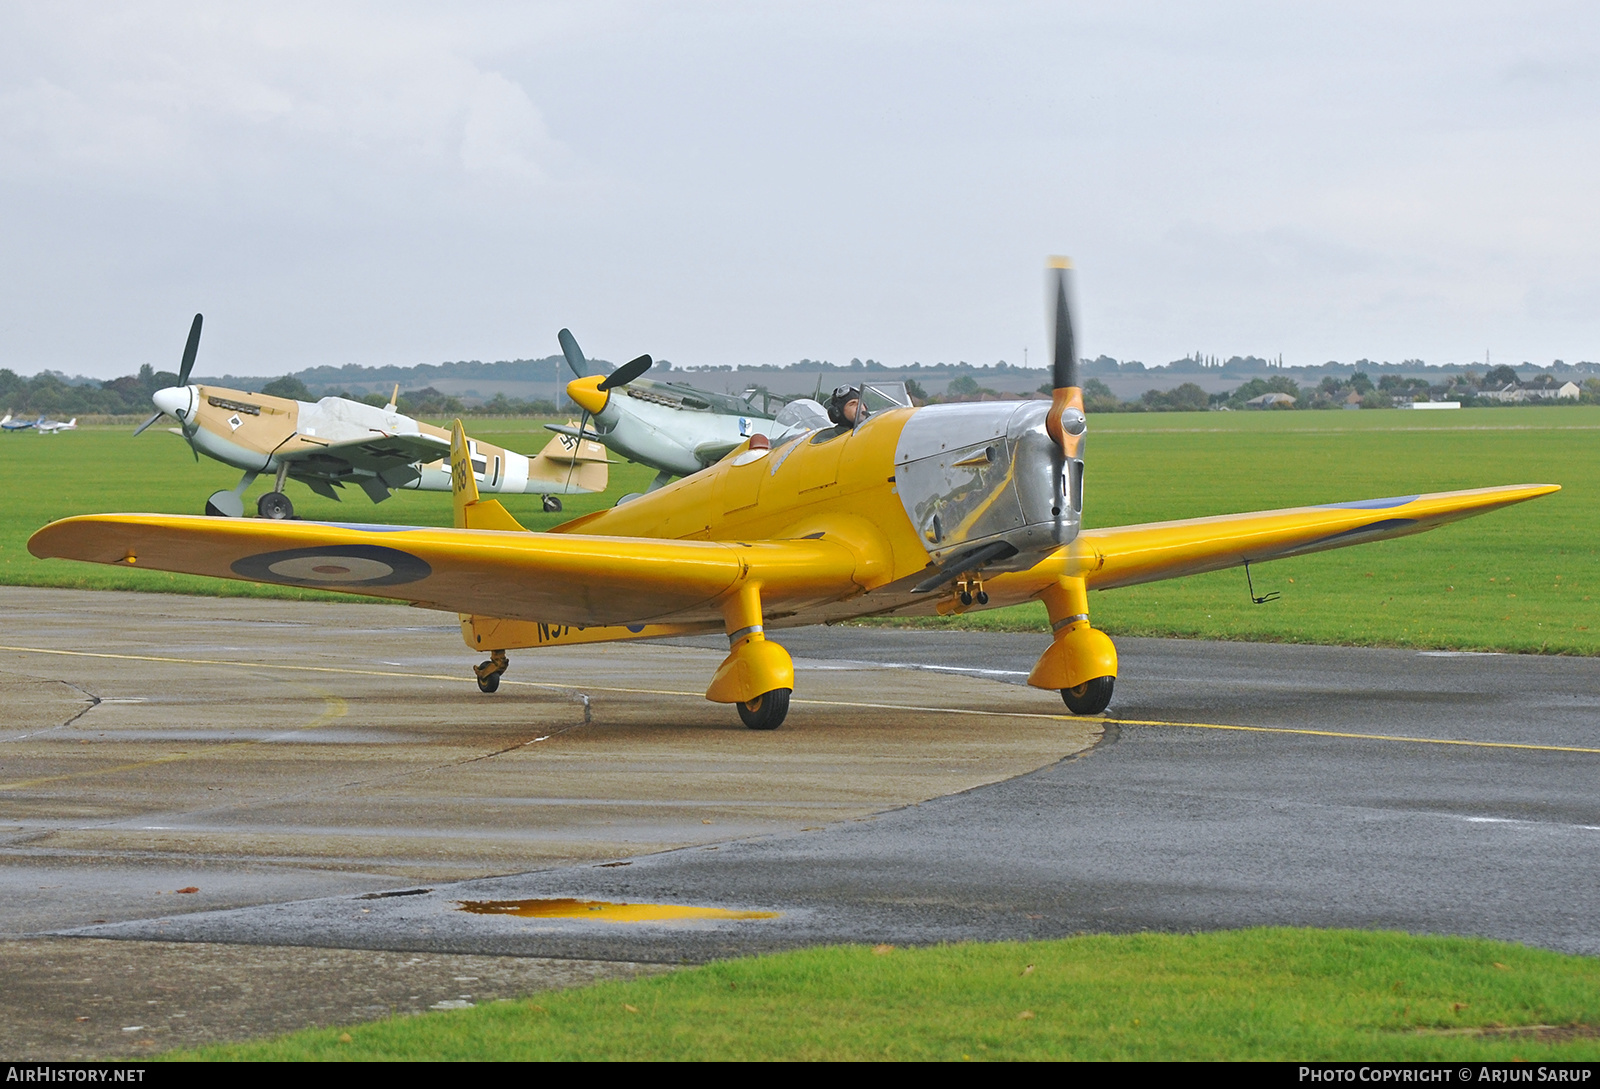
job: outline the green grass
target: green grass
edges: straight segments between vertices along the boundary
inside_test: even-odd
[[[186,444],[157,427],[134,439],[131,426],[80,427],[80,431],[46,437],[26,432],[0,435],[0,580],[0,584],[170,592],[212,595],[371,602],[372,598],[56,560],[38,561],[25,550],[28,536],[50,521],[75,514],[117,511],[200,514],[209,493],[237,485],[240,471],[204,457],[195,463]],[[298,514],[307,519],[437,526],[452,525],[452,505],[448,493],[401,491],[375,506],[358,487],[344,488],[342,501],[327,500],[292,482],[288,489]],[[625,491],[643,491],[655,472],[626,463],[611,466],[611,489],[600,495],[563,496],[564,513],[545,514],[540,495],[497,496],[520,521],[531,529],[545,529],[576,516],[609,506]],[[524,452],[537,453],[551,437],[541,421],[524,418],[472,419],[473,437]],[[246,494],[246,511],[253,511],[256,498],[271,488],[271,478],[259,478]]]
[[[1282,598],[1259,607],[1249,602],[1244,574],[1239,569],[1096,594],[1089,601],[1095,625],[1113,634],[1580,654],[1600,654],[1600,407],[1524,410],[1480,409],[1445,413],[1371,412],[1191,413],[1098,416],[1091,421],[1086,490],[1087,525],[1107,526],[1355,499],[1521,483],[1557,483],[1565,489],[1556,495],[1416,536],[1253,566],[1257,593],[1280,590]],[[1043,606],[1032,605],[918,623],[1000,630],[1045,630]]]
[[[1090,936],[1051,942],[952,945],[910,949],[835,947],[729,961],[629,983],[605,984],[479,1007],[292,1034],[275,1040],[209,1048],[170,1057],[212,1060],[868,1059],[1503,1060],[1600,1059],[1600,961],[1477,939],[1294,929],[1258,929],[1191,935]],[[1498,1028],[1557,1025],[1555,1032],[1509,1035]]]
[[[1260,607],[1248,602],[1243,572],[1236,570],[1097,594],[1090,598],[1095,624],[1114,634],[1581,654],[1600,654],[1596,599],[1600,594],[1600,407],[1470,409],[1447,413],[1373,412],[1104,414],[1090,421],[1087,524],[1101,526],[1506,483],[1558,483],[1565,489],[1555,496],[1409,538],[1256,566],[1257,591],[1280,590],[1282,598]],[[0,437],[0,583],[115,588],[287,597],[330,597],[316,592],[33,559],[25,551],[26,536],[49,520],[73,513],[120,510],[198,512],[207,493],[236,483],[237,473],[205,458],[196,466],[176,437],[118,428],[47,437],[23,433]],[[451,505],[442,493],[402,493],[375,507],[355,488],[338,504],[291,484],[295,505],[306,517],[448,525]],[[653,474],[633,464],[613,465],[612,488],[602,497],[568,497],[565,515],[544,515],[537,496],[508,497],[505,504],[532,529],[611,504],[622,491],[641,490]],[[1035,605],[915,623],[988,629],[1045,630],[1043,608]],[[474,420],[483,438],[531,453],[546,441],[538,420]],[[247,502],[268,486],[258,481]]]

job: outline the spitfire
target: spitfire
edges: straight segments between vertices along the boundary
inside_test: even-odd
[[[721,631],[731,647],[706,688],[707,699],[734,705],[747,727],[770,730],[783,723],[795,682],[792,660],[770,634],[782,628],[874,615],[942,615],[1037,600],[1046,606],[1052,632],[1028,683],[1056,692],[1074,714],[1102,713],[1112,698],[1119,663],[1111,639],[1091,625],[1088,593],[1414,533],[1556,491],[1554,485],[1509,486],[1099,529],[1084,529],[1086,420],[1078,377],[1068,264],[1057,260],[1050,267],[1055,387],[1050,401],[883,408],[833,426],[802,418],[748,437],[715,465],[636,499],[541,533],[526,532],[498,502],[483,495],[470,468],[471,444],[459,422],[452,433],[454,529],[278,523],[132,514],[88,515],[51,523],[28,542],[32,554],[295,585],[319,585],[456,612],[468,647],[489,655],[475,670],[482,691],[496,691],[511,649]]]
[[[293,518],[293,506],[283,489],[291,477],[323,496],[339,500],[339,489],[353,483],[378,503],[398,489],[450,491],[450,473],[443,460],[449,449],[449,432],[396,412],[396,393],[383,408],[339,397],[326,397],[314,403],[211,386],[187,384],[198,350],[203,316],[195,315],[180,366],[178,385],[157,391],[152,398],[158,411],[137,428],[137,435],[165,416],[179,422],[174,430],[189,443],[197,458],[201,453],[244,471],[237,487],[212,494],[206,502],[207,515],[242,516],[244,493],[260,474],[275,474],[274,489],[259,498],[256,512],[267,519]],[[470,467],[483,490],[501,493],[541,493],[548,512],[562,509],[556,495],[603,491],[608,481],[605,450],[594,442],[562,435],[534,458],[487,443],[470,443]]]

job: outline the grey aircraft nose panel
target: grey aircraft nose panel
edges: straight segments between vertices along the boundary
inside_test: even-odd
[[[1077,513],[1063,496],[1057,449],[1043,429],[1047,406],[1041,402],[999,402],[926,407],[913,415],[901,433],[896,456],[897,492],[932,559],[939,564],[992,542],[1006,542],[1017,549],[1023,567],[1036,562],[1038,552],[1064,544],[1076,533]],[[995,563],[997,569],[1014,565]]]

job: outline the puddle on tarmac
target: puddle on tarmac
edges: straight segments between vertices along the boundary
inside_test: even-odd
[[[780,912],[739,910],[674,904],[623,903],[562,898],[544,898],[504,901],[457,901],[461,910],[472,914],[509,915],[527,918],[582,919],[619,923],[642,922],[666,922],[704,920],[747,920],[777,918]]]

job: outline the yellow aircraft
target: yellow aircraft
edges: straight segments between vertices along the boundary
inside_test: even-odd
[[[458,613],[466,645],[490,657],[475,669],[482,691],[496,690],[510,650],[722,630],[731,649],[710,680],[706,699],[734,705],[747,727],[772,730],[784,720],[795,678],[790,655],[768,635],[775,629],[873,615],[946,613],[1039,600],[1046,606],[1053,635],[1029,677],[1030,685],[1058,691],[1071,712],[1095,715],[1108,706],[1119,667],[1113,641],[1090,624],[1087,593],[1409,534],[1559,490],[1553,484],[1498,487],[1099,529],[1081,530],[1086,426],[1068,296],[1068,262],[1053,262],[1054,362],[1052,399],[863,411],[859,401],[841,405],[834,426],[800,423],[787,434],[753,436],[714,466],[646,495],[540,533],[526,532],[498,502],[479,493],[460,422],[451,435],[455,529],[275,522],[145,514],[82,515],[46,525],[28,542],[32,554],[298,586],[333,588]],[[609,394],[596,374],[568,385],[573,399],[595,413]]]
[[[376,504],[398,489],[450,490],[450,472],[444,461],[450,449],[450,433],[395,411],[399,386],[383,408],[344,398],[327,396],[314,403],[257,393],[187,383],[197,355],[203,316],[195,315],[175,384],[151,395],[157,411],[136,429],[135,436],[168,415],[181,425],[174,429],[195,451],[244,471],[235,489],[217,491],[206,500],[207,515],[241,517],[244,491],[263,473],[275,473],[275,487],[257,500],[257,512],[262,518],[287,519],[294,517],[293,506],[283,489],[291,477],[323,496],[339,500],[337,488],[356,483]],[[533,457],[474,440],[468,446],[476,479],[485,491],[543,494],[545,511],[560,511],[558,495],[604,491],[608,480],[607,457],[600,443],[562,435]]]

